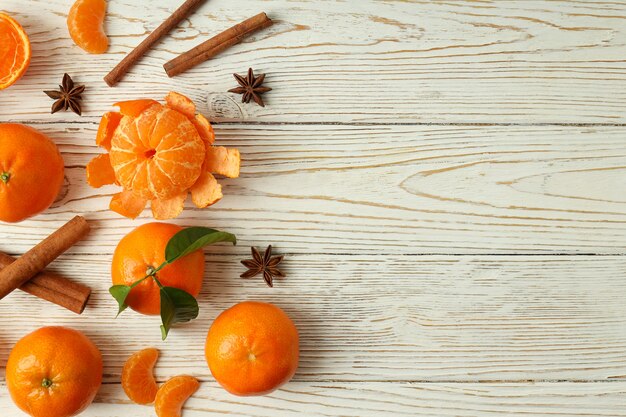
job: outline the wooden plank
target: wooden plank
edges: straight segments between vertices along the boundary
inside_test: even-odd
[[[288,278],[278,280],[274,289],[267,288],[261,278],[243,280],[238,277],[245,269],[239,263],[240,255],[207,255],[205,284],[199,299],[201,310],[199,319],[174,330],[166,342],[160,341],[159,318],[141,316],[130,311],[115,320],[116,304],[107,291],[110,281],[110,255],[74,255],[58,261],[53,266],[61,273],[90,285],[95,291],[86,312],[79,319],[73,314],[17,291],[0,302],[0,317],[5,318],[0,333],[0,366],[4,365],[13,344],[23,335],[43,325],[65,325],[85,331],[101,348],[104,356],[106,382],[118,382],[123,363],[130,354],[142,348],[154,346],[162,350],[156,374],[160,382],[179,373],[188,373],[207,381],[212,379],[204,358],[204,340],[212,321],[223,309],[243,300],[262,300],[272,302],[284,308],[299,327],[301,342],[301,362],[295,381],[450,381],[454,382],[552,380],[590,381],[619,379],[626,376],[626,308],[622,299],[626,288],[626,256],[502,256],[308,255],[288,253],[283,266]],[[288,248],[278,245],[276,253],[286,253]]]
[[[468,1],[441,2],[423,1],[334,1],[278,0],[260,3],[243,0],[211,0],[147,55],[120,86],[110,90],[101,78],[133,47],[171,13],[180,1],[158,3],[121,0],[110,2],[106,25],[112,44],[108,55],[88,56],[71,43],[64,20],[69,6],[66,0],[35,1],[3,0],[1,7],[15,15],[24,24],[33,41],[33,63],[23,81],[0,94],[1,120],[79,120],[72,113],[48,116],[50,102],[41,91],[57,85],[65,71],[75,76],[76,81],[87,84],[84,120],[94,120],[119,99],[149,95],[160,97],[173,88],[190,95],[201,104],[200,110],[214,119],[259,122],[335,122],[346,123],[399,122],[626,123],[626,62],[624,58],[626,3],[611,1],[504,1],[491,3]],[[253,15],[264,9],[276,20],[277,24],[216,58],[177,78],[167,79],[162,68],[163,63],[231,25]],[[226,91],[236,85],[231,74],[245,72],[249,66],[268,74],[267,85],[275,89],[266,96],[267,108],[240,104],[240,97]]]
[[[176,222],[186,225],[206,225],[236,232],[244,246],[274,243],[299,253],[447,253],[623,253],[626,246],[626,202],[624,198],[626,159],[624,148],[625,127],[502,126],[308,126],[217,125],[218,144],[240,148],[243,156],[242,178],[221,180],[226,197],[213,207],[201,211],[190,206]],[[45,214],[17,225],[4,225],[0,231],[0,250],[21,254],[76,213],[86,213],[96,229],[89,239],[72,249],[72,253],[111,253],[122,235],[143,222],[152,221],[149,209],[138,222],[125,219],[107,209],[111,196],[119,187],[93,189],[86,184],[84,166],[99,150],[93,146],[96,124],[42,124],[36,125],[59,143],[66,162],[68,186],[59,202]],[[236,253],[247,251],[241,246]]]
[[[229,415],[252,417],[298,416],[304,413],[308,416],[347,416],[361,417],[366,415],[387,416],[407,416],[448,417],[455,416],[480,417],[501,415],[512,416],[581,417],[626,416],[626,382],[604,383],[522,383],[504,384],[492,383],[470,384],[446,383],[346,383],[342,382],[316,383],[289,383],[283,389],[262,397],[238,397],[230,395],[214,383],[203,383],[199,391],[186,403],[183,417],[207,417]],[[83,413],[80,417],[154,417],[154,407],[131,404],[118,384],[108,384],[103,386],[94,404]],[[19,414],[19,410],[10,402],[5,385],[0,385],[0,414],[13,416]]]

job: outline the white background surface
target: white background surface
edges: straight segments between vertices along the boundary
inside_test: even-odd
[[[626,1],[402,1],[210,0],[150,52],[116,88],[108,88],[101,78],[181,3],[177,1],[110,0],[106,27],[112,44],[107,55],[88,56],[70,41],[65,22],[70,0],[1,0],[0,7],[23,23],[33,42],[33,63],[21,82],[0,93],[0,121],[27,122],[55,139],[65,157],[67,184],[60,200],[44,214],[20,224],[0,226],[0,251],[19,255],[78,213],[93,223],[92,235],[52,265],[52,269],[91,286],[95,294],[82,317],[18,292],[0,301],[0,368],[18,338],[42,325],[67,325],[84,331],[102,348],[106,383],[85,417],[154,416],[153,408],[131,404],[118,384],[122,363],[134,351],[152,345],[163,351],[156,370],[159,382],[184,371],[202,380],[201,390],[188,402],[184,416],[505,416],[626,416],[626,152]],[[84,166],[99,151],[94,142],[100,116],[118,100],[147,97],[161,99],[170,89],[189,95],[216,126],[217,144],[240,148],[244,162],[240,179],[223,179],[225,198],[207,211],[188,207],[176,224],[209,226],[234,232],[240,240],[237,247],[222,245],[207,249],[207,269],[199,319],[175,330],[161,343],[157,319],[126,312],[115,321],[116,304],[108,294],[111,254],[122,235],[151,219],[149,211],[133,222],[107,210],[116,186],[93,190],[86,184]],[[232,304],[248,299],[275,302],[292,316],[301,332],[301,364],[294,381],[267,397],[240,398],[229,395],[215,383],[203,359],[204,336],[215,316]],[[277,24],[174,80],[166,78],[161,64],[222,30],[261,11],[267,12]],[[268,243],[287,256],[283,267],[288,276],[268,289],[261,279],[239,280],[250,246],[265,247]],[[48,114],[52,102],[41,92],[59,83],[65,71],[86,87],[83,118],[70,113]],[[267,76],[266,108],[241,104],[239,96],[225,92],[236,85],[231,73],[243,73],[251,66]],[[9,399],[0,369],[0,416],[21,416]]]

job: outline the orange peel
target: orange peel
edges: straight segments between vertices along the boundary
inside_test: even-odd
[[[115,174],[111,165],[109,154],[101,154],[90,161],[86,168],[88,184],[94,188],[99,188],[105,185],[115,184],[116,180]]]

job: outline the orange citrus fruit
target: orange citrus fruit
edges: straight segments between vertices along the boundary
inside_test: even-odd
[[[76,44],[85,51],[92,54],[103,54],[108,48],[108,40],[103,26],[106,13],[107,3],[105,0],[77,0],[72,6],[69,12],[67,20],[67,24],[70,35]]]
[[[160,387],[156,395],[155,404],[155,410],[158,417],[180,417],[183,404],[187,401],[187,399],[197,391],[199,387],[199,383],[197,379],[186,375],[182,375],[171,378]]]
[[[31,333],[20,340],[11,351],[6,368],[6,378],[9,391],[14,402],[21,410],[34,417],[69,417],[78,414],[90,405],[99,389],[102,381],[103,366],[100,351],[85,335],[78,331],[62,327],[44,327]]]
[[[55,144],[45,135],[30,127],[19,124],[0,123],[0,220],[7,222],[18,222],[34,215],[48,208],[55,200],[63,184],[64,176],[64,165],[63,160]]]
[[[149,404],[154,402],[157,393],[158,387],[153,374],[153,370],[159,355],[159,351],[154,348],[147,348],[133,354],[126,362],[122,371],[121,381],[124,391],[131,400],[138,404]]]
[[[213,146],[215,136],[212,126],[204,116],[195,113],[197,108],[191,99],[175,92],[169,92],[165,99],[165,106],[152,99],[140,99],[115,103],[120,112],[108,112],[102,116],[95,143],[109,152],[93,159],[86,167],[88,183],[95,188],[114,183],[123,187],[123,191],[113,196],[109,207],[114,211],[130,218],[138,217],[150,200],[153,218],[161,220],[177,217],[183,210],[186,197],[190,194],[195,205],[201,209],[216,203],[223,197],[222,189],[213,174],[219,174],[231,178],[239,177],[240,159],[239,150]]]
[[[111,142],[110,159],[117,179],[125,189],[132,189],[137,196],[150,200],[156,199],[165,200],[179,195],[192,186],[200,175],[205,153],[205,146],[196,129],[185,115],[157,103],[151,106],[135,118],[127,117],[122,118],[118,128],[112,138]]]
[[[115,250],[112,263],[112,281],[114,285],[131,285],[147,275],[162,264],[165,260],[165,250],[168,240],[183,228],[176,225],[163,223],[150,223],[138,227],[122,238]],[[175,287],[183,290],[196,297],[201,289],[204,271],[204,256],[202,250],[198,250],[165,267],[157,273],[156,277],[163,286]],[[145,315],[160,315],[160,293],[158,285],[153,278],[147,278],[131,290],[125,302],[134,310]]]
[[[0,90],[4,89],[10,86],[20,79],[26,71],[30,63],[31,55],[31,45],[28,36],[22,27],[16,20],[4,13],[0,13]]]
[[[299,359],[299,339],[297,330],[294,324],[284,311],[272,304],[257,302],[242,302],[222,312],[213,323],[208,333],[205,348],[206,359],[213,376],[226,390],[233,394],[242,396],[267,394],[290,380],[296,372]]]

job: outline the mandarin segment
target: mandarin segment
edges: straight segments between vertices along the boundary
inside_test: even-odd
[[[151,208],[153,215],[154,219],[159,220],[166,220],[174,218],[181,214],[184,208],[184,203],[187,197],[188,193],[186,190],[185,192],[173,197],[166,200],[160,200],[156,199],[151,201]]]
[[[105,0],[77,0],[72,6],[69,12],[67,20],[67,24],[70,35],[76,44],[82,49],[91,54],[103,54],[108,48],[108,39],[104,30],[104,21],[106,13],[107,3]]]
[[[102,147],[108,151],[111,147],[111,140],[115,131],[117,128],[122,118],[122,114],[118,112],[106,112],[103,116],[100,122],[97,134],[96,141],[96,145]]]
[[[87,181],[89,185],[95,188],[99,188],[105,185],[115,184],[116,180],[115,174],[110,162],[109,154],[101,154],[91,160],[86,167]]]
[[[221,186],[210,172],[204,171],[198,180],[191,189],[192,202],[199,208],[205,208],[218,202],[223,196]]]
[[[231,178],[236,178],[239,176],[240,168],[240,154],[238,149],[230,149],[223,147],[217,147],[213,146],[208,148],[207,151],[204,169],[209,172],[219,174]]]
[[[0,90],[4,89],[12,85],[24,75],[30,63],[31,57],[31,45],[28,36],[20,24],[14,19],[6,14],[0,12]]]
[[[133,354],[125,363],[122,371],[121,380],[122,386],[129,399],[138,404],[150,404],[154,402],[158,388],[153,372],[154,367],[159,357],[159,351],[154,348],[147,348]]]
[[[200,385],[197,379],[191,376],[183,375],[171,378],[160,387],[157,393],[155,403],[155,410],[158,417],[181,417],[182,413],[182,408],[185,402],[198,390]]]
[[[131,191],[126,190],[114,195],[110,203],[110,208],[111,210],[129,218],[134,219],[139,216],[147,204],[147,200],[137,196]]]

